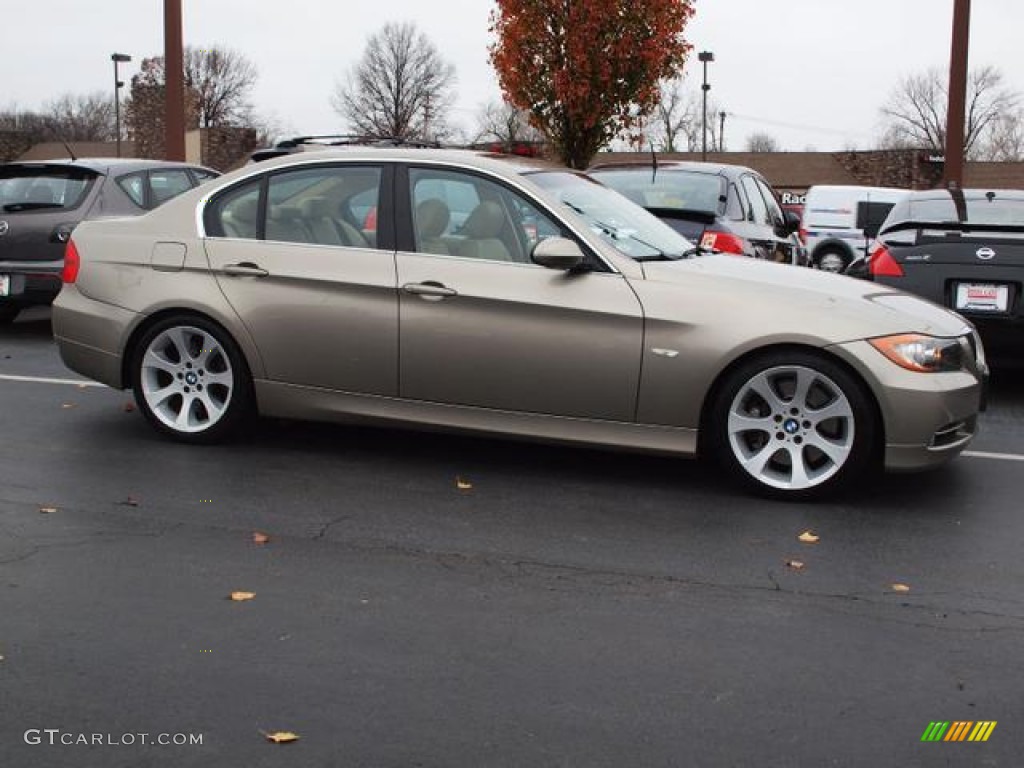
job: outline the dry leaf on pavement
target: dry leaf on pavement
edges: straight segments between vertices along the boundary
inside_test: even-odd
[[[456,483],[458,490],[469,490],[473,488],[472,484],[468,481],[464,480],[460,477],[456,477]]]
[[[894,583],[891,587],[893,591],[898,592],[905,593],[910,591],[910,586],[902,583]]]
[[[252,539],[255,544],[259,545],[263,545],[268,543],[271,538],[267,535],[259,531],[255,531],[252,535]]]
[[[241,591],[235,591],[230,594],[230,600],[238,602],[251,600],[255,597],[255,593],[251,592]]]
[[[75,403],[63,403],[61,407],[63,409],[71,409],[77,407]]]
[[[804,569],[805,565],[802,561],[794,560],[787,560],[785,564],[789,568],[793,570],[800,570]]]
[[[38,509],[38,512],[42,514],[49,514],[54,513],[58,511],[58,507],[48,506],[43,506]]]
[[[125,402],[122,407],[123,412],[133,412],[135,409],[135,405],[131,402]]]
[[[267,732],[261,731],[260,733],[269,741],[275,743],[291,743],[296,741],[300,738],[298,735],[292,732],[281,731],[273,732]]]
[[[804,543],[811,543],[809,544],[817,543],[820,539],[820,537],[816,535],[810,530],[806,530],[798,536],[798,540]]]

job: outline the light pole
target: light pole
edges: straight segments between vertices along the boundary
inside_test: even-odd
[[[702,121],[702,160],[707,160],[707,97],[710,86],[707,80],[707,69],[708,63],[714,61],[714,54],[709,51],[701,51],[698,55],[698,60],[703,64],[703,77],[702,90],[703,98]]]
[[[948,97],[944,173],[944,182],[948,189],[962,188],[963,182],[964,162],[966,93],[967,87],[971,0],[954,0],[954,12]]]
[[[114,74],[115,118],[116,144],[116,156],[121,158],[121,136],[120,113],[120,105],[119,90],[125,84],[119,80],[118,67],[119,63],[126,63],[132,60],[130,55],[119,53],[114,53],[110,55],[113,63]]]

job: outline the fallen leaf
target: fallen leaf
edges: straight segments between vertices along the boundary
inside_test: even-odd
[[[77,407],[76,404],[72,403],[63,403],[61,407],[63,409],[71,409]]]
[[[271,537],[261,532],[257,531],[252,533],[252,538],[253,542],[258,545],[263,545],[268,543]]]
[[[469,490],[473,488],[473,484],[457,476],[456,481],[456,485],[459,490]]]
[[[785,564],[789,568],[793,570],[800,570],[804,569],[805,565],[802,561],[794,560],[787,560]]]
[[[123,412],[133,412],[135,409],[135,405],[130,402],[125,402],[122,407]]]
[[[241,591],[235,591],[230,594],[230,600],[238,602],[251,600],[255,597],[255,593],[251,592]]]
[[[812,531],[808,530],[802,533],[798,536],[798,540],[804,543],[809,543],[811,544],[816,543],[820,540],[820,536],[815,535]]]
[[[133,496],[129,496],[119,503],[122,505],[136,507],[139,505],[139,500]]]
[[[54,513],[58,511],[58,507],[45,506],[38,509],[39,513],[45,514],[49,514]]]
[[[910,586],[900,583],[894,583],[891,588],[895,592],[905,593],[910,591]]]
[[[281,731],[273,732],[267,732],[261,731],[260,733],[269,741],[275,743],[291,743],[297,741],[300,737],[296,734],[292,732]]]

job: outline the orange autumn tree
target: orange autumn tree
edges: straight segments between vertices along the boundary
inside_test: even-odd
[[[490,59],[507,102],[529,113],[531,122],[548,137],[562,161],[571,168],[586,168],[594,154],[610,140],[631,130],[657,106],[660,81],[679,76],[691,46],[681,36],[693,12],[693,0],[499,0],[491,16],[491,31],[497,38],[490,48]]]

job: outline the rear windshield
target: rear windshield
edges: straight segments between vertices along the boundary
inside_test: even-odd
[[[886,228],[899,221],[944,223],[948,222],[961,222],[979,225],[1024,225],[1024,199],[1001,197],[996,193],[989,197],[970,197],[965,200],[965,210],[959,213],[952,197],[948,196],[920,199],[906,199],[895,207],[886,221]]]
[[[78,207],[86,197],[97,175],[94,171],[75,167],[29,166],[10,165],[0,167],[0,209],[7,212],[38,210],[72,209]]]
[[[591,173],[603,183],[645,208],[698,211],[715,214],[721,213],[721,206],[726,194],[725,179],[716,174],[685,171],[665,170],[656,171],[652,169],[644,169],[596,171]]]

